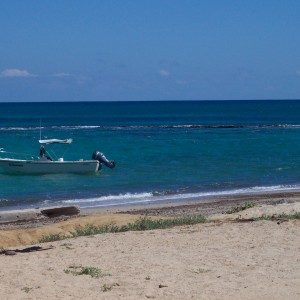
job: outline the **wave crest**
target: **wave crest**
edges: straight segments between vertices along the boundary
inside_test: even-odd
[[[125,129],[178,129],[240,129],[247,128],[251,129],[272,128],[300,128],[300,124],[184,124],[174,125],[170,124],[168,125],[117,125],[113,126],[99,125],[67,125],[57,126],[59,125],[41,127],[37,126],[19,127],[0,127],[0,131],[26,131],[50,129],[77,130],[100,129],[120,130]]]

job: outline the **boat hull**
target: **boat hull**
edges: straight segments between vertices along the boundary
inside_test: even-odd
[[[88,173],[97,172],[99,168],[99,162],[95,160],[65,161],[53,161],[27,160],[5,159],[0,159],[0,167],[5,174],[45,174],[68,173]]]

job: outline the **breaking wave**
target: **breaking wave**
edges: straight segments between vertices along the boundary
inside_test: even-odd
[[[50,129],[77,130],[96,129],[108,129],[112,130],[123,129],[181,129],[240,129],[247,128],[251,129],[272,128],[300,128],[300,124],[185,124],[175,125],[169,124],[171,125],[117,125],[113,126],[101,125],[81,125],[77,126],[73,125],[65,126],[45,126],[41,127],[37,126],[21,127],[0,127],[0,131],[28,131]]]
[[[300,190],[300,185],[277,185],[275,186],[260,186],[253,187],[236,189],[232,190],[216,191],[209,191],[205,192],[173,194],[161,192],[161,193],[154,192],[152,193],[148,192],[131,194],[131,193],[112,195],[103,196],[84,199],[77,199],[63,200],[61,204],[68,205],[78,205],[82,208],[92,208],[103,207],[122,206],[152,204],[160,202],[163,203],[163,202],[167,203],[170,202],[174,203],[184,201],[194,201],[198,200],[200,201],[205,199],[224,196],[237,195],[256,194],[268,192],[275,192],[296,190]]]

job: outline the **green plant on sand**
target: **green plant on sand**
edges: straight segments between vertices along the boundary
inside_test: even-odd
[[[296,219],[300,219],[300,212],[296,212],[294,213],[288,214],[284,213],[277,215],[268,216],[256,218],[255,220],[258,221],[265,220],[270,221],[283,219],[284,220]]]
[[[140,231],[160,229],[171,228],[177,226],[198,224],[207,222],[207,219],[201,215],[196,216],[189,216],[170,219],[163,219],[153,220],[149,218],[145,217],[139,219],[133,223],[129,223],[125,225],[121,226],[113,225],[108,225],[96,226],[91,224],[83,226],[78,226],[75,230],[68,235],[62,234],[51,234],[43,236],[38,242],[40,243],[56,241],[83,236],[87,236],[108,233],[114,233],[130,231]],[[255,206],[255,203],[248,202],[240,206],[236,207],[231,210],[226,212],[226,214],[230,214],[244,210]],[[300,212],[296,212],[292,214],[282,214],[276,218],[295,219],[300,219]],[[272,221],[272,217],[267,217],[263,218],[258,218],[257,220],[267,219]]]
[[[102,272],[99,268],[93,267],[87,267],[77,266],[73,265],[63,271],[67,274],[71,274],[75,276],[80,275],[89,275],[94,278],[97,278],[105,276],[110,276],[110,274],[108,274],[102,273]]]
[[[231,214],[235,213],[251,208],[255,206],[256,204],[252,202],[248,202],[244,203],[225,212],[225,214]]]
[[[163,219],[153,220],[149,218],[145,217],[139,219],[133,223],[129,223],[125,225],[120,226],[114,225],[104,225],[98,226],[92,225],[78,226],[75,231],[70,233],[70,235],[58,234],[51,234],[43,236],[38,242],[40,243],[49,242],[67,239],[72,237],[87,236],[99,234],[110,233],[114,233],[130,231],[140,231],[149,230],[170,228],[175,226],[190,225],[206,222],[206,218],[200,215],[196,216],[189,216],[170,219]]]
[[[55,241],[64,240],[68,238],[68,236],[64,234],[60,233],[58,234],[51,234],[42,236],[42,238],[38,241],[41,243],[51,242]]]

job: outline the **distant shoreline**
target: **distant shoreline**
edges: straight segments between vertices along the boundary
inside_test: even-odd
[[[112,101],[106,100],[85,100],[87,101],[81,100],[60,101],[24,101],[20,100],[10,101],[0,101],[0,104],[18,104],[22,103],[26,104],[26,103],[30,104],[43,103],[96,103],[100,102],[107,103],[118,103],[123,102],[121,103],[132,102],[227,102],[232,101],[236,102],[239,101],[243,102],[250,101],[299,101],[300,99],[296,98],[286,98],[288,99],[280,98],[267,98],[265,99],[214,99],[210,100],[202,99],[185,99],[176,100],[168,99],[146,100],[110,100]]]

